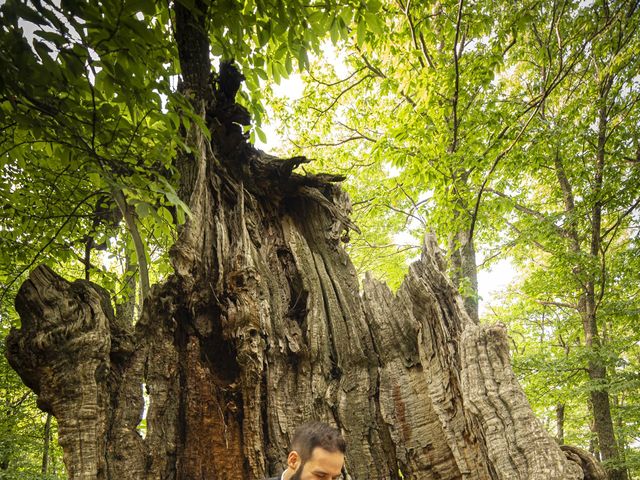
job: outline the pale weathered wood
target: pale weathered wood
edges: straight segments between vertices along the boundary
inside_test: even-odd
[[[21,288],[15,305],[23,321],[19,336],[15,331],[7,339],[7,352],[9,360],[28,386],[38,394],[38,405],[58,418],[59,442],[63,449],[65,462],[70,477],[76,479],[109,479],[105,454],[111,401],[109,387],[113,380],[110,354],[120,349],[126,349],[126,332],[118,326],[111,311],[108,293],[80,279],[71,285],[47,267],[41,266],[34,270]],[[112,333],[121,337],[112,342]]]
[[[485,439],[489,460],[493,465],[498,479],[529,480],[567,480],[583,478],[582,469],[573,462],[568,461],[552,437],[543,428],[534,416],[529,404],[510,367],[506,332],[502,325],[488,326],[471,326],[464,330],[462,341],[462,362],[463,396],[468,413],[477,419]]]

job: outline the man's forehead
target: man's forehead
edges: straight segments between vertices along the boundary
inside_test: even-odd
[[[316,458],[324,457],[333,456],[336,458],[338,458],[334,456],[339,456],[343,458],[344,458],[344,454],[338,450],[332,451],[326,449],[320,446],[316,446],[311,452],[311,457],[318,457]]]
[[[332,452],[320,447],[315,447],[311,453],[311,457],[307,463],[309,465],[311,472],[328,474],[335,477],[341,473],[344,462],[344,454],[339,451]]]

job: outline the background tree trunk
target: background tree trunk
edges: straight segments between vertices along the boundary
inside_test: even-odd
[[[559,445],[564,445],[564,432],[565,410],[565,405],[562,403],[558,403],[556,406],[556,439]]]
[[[43,451],[42,460],[42,467],[41,472],[44,476],[48,473],[49,461],[49,449],[51,438],[51,424],[52,416],[49,412],[46,417],[43,435],[44,439]]]
[[[479,322],[478,297],[478,283],[476,257],[474,242],[473,238],[469,238],[469,229],[463,229],[456,233],[449,242],[451,255],[450,264],[450,277],[455,286],[461,291],[466,312],[474,321]]]
[[[600,354],[603,344],[598,328],[597,312],[599,304],[596,291],[599,276],[605,277],[606,272],[602,271],[597,275],[593,273],[588,274],[579,308],[582,319],[586,346],[592,354],[588,363],[588,371],[589,377],[597,387],[590,389],[590,398],[594,415],[594,424],[598,439],[602,460],[615,462],[608,466],[609,477],[613,480],[626,480],[628,476],[625,468],[615,464],[621,460],[612,419],[606,366]],[[612,85],[613,78],[606,74],[599,89],[600,93],[598,114],[598,140],[596,156],[594,164],[593,193],[598,200],[594,203],[591,213],[591,234],[589,256],[596,262],[605,262],[601,259],[602,227],[602,212],[603,206],[601,201],[605,163],[605,148],[607,136],[608,122],[607,108],[608,104],[607,98]]]
[[[348,198],[334,183],[342,178],[324,174],[302,176],[291,171],[305,159],[277,160],[248,145],[236,120],[243,110],[215,89],[210,99],[201,75],[209,75],[208,56],[197,50],[202,43],[184,44],[203,24],[184,9],[176,13],[176,33],[184,75],[182,88],[192,93],[195,109],[210,121],[211,143],[195,123],[185,135],[192,154],[180,154],[178,164],[185,168],[181,191],[192,212],[171,253],[175,274],[148,293],[140,320],[134,326],[113,314],[108,293],[87,281],[67,282],[45,266],[38,267],[21,287],[16,303],[23,324],[7,338],[8,358],[28,386],[37,393],[40,407],[56,416],[70,479],[258,479],[281,472],[293,430],[302,422],[316,418],[338,426],[348,441],[344,479],[497,479],[580,479],[585,478],[582,455],[563,453],[536,420],[510,367],[505,329],[481,326],[467,315],[460,296],[445,275],[443,260],[432,237],[427,238],[421,260],[412,265],[397,295],[372,278],[365,279],[361,296],[355,270],[339,242],[343,231],[351,227]],[[143,407],[142,385],[148,393],[147,433],[143,439],[137,431]]]

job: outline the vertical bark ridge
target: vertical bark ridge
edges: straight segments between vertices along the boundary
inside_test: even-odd
[[[142,394],[142,384],[144,363],[141,356],[135,351],[136,341],[133,329],[125,316],[116,316],[111,328],[111,366],[109,375],[108,388],[110,399],[110,407],[108,413],[107,438],[106,452],[108,473],[107,478],[120,478],[124,475],[136,475],[140,478],[144,478],[146,453],[143,440],[137,430],[144,406],[144,400]],[[107,311],[110,307],[107,302],[103,309]],[[122,456],[123,450],[129,453]]]
[[[135,327],[136,335],[136,348],[129,368],[125,370],[123,385],[128,385],[131,398],[136,394],[140,397],[139,387],[141,382],[145,384],[149,399],[146,435],[144,442],[144,454],[142,465],[144,474],[137,477],[150,480],[154,478],[175,478],[179,439],[179,400],[182,387],[179,371],[179,356],[176,339],[178,330],[178,322],[183,308],[178,300],[180,289],[176,281],[170,281],[160,286],[153,286],[140,318]],[[133,474],[124,469],[109,478],[128,478]],[[119,445],[113,442],[119,456],[126,457],[126,445]]]
[[[334,265],[345,265],[344,258],[338,258],[345,254],[331,245],[326,246],[325,233],[330,230],[331,221],[311,204],[305,210],[317,213],[315,217],[320,219],[320,228],[308,228],[307,222],[296,223],[295,215],[300,213],[292,210],[293,218],[285,223],[286,233],[295,263],[301,274],[304,292],[308,292],[308,312],[305,323],[307,334],[302,336],[309,340],[312,360],[312,396],[318,399],[314,404],[323,407],[315,412],[321,418],[326,418],[344,430],[351,440],[349,448],[353,453],[347,462],[346,471],[354,478],[368,474],[371,467],[355,459],[371,459],[369,440],[370,436],[370,394],[372,390],[370,373],[372,360],[365,352],[371,352],[371,344],[365,326],[362,308],[357,298],[349,290],[354,286],[344,282],[344,277],[355,278],[355,273],[349,269],[334,270]]]
[[[459,373],[462,367],[459,351],[461,334],[464,329],[474,324],[465,311],[461,298],[456,292],[441,268],[444,262],[433,237],[428,235],[421,261],[411,266],[410,272],[399,292],[399,296],[404,302],[412,306],[413,314],[421,325],[418,341],[420,357],[428,381],[430,397],[443,428],[445,437],[462,475],[468,478],[482,477],[487,475],[486,462],[482,457],[474,429],[467,421],[462,397]]]
[[[368,277],[364,284],[365,306],[375,345],[380,355],[380,415],[389,430],[389,434],[396,449],[397,466],[406,478],[461,478],[448,444],[441,441],[444,435],[440,421],[433,408],[427,380],[419,356],[417,338],[420,326],[409,310],[409,306],[395,299],[387,286]]]

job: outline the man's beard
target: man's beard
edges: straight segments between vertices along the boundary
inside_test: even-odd
[[[300,480],[306,461],[303,461],[300,465],[298,469],[296,471],[290,478],[289,480]]]

